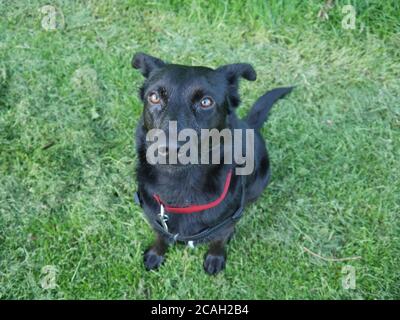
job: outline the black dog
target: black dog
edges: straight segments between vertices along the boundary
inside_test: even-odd
[[[216,69],[168,64],[157,58],[139,52],[132,59],[132,66],[140,71],[146,79],[140,91],[140,97],[144,104],[144,110],[136,134],[136,141],[138,156],[137,176],[139,189],[136,200],[140,202],[149,221],[158,236],[155,242],[144,254],[144,266],[149,270],[158,268],[164,260],[168,245],[177,241],[189,244],[209,242],[209,248],[204,261],[204,269],[210,274],[216,274],[224,268],[226,260],[225,245],[232,235],[236,224],[242,213],[244,206],[258,197],[267,185],[270,177],[270,164],[264,140],[258,131],[265,121],[274,102],[292,90],[292,88],[280,88],[272,90],[258,99],[244,120],[238,118],[234,113],[240,102],[238,91],[239,77],[252,81],[256,80],[256,73],[251,65],[243,63],[226,65]],[[157,128],[168,131],[168,121],[177,121],[178,130],[185,128],[195,129],[197,133],[202,129],[254,129],[254,171],[249,175],[236,175],[234,171],[235,165],[223,164],[150,164],[145,156],[149,146],[145,136],[149,130]],[[164,152],[179,151],[179,144],[165,146]]]

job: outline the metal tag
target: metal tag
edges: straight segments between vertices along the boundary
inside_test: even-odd
[[[192,241],[188,241],[187,244],[189,248],[194,249],[195,247],[194,246],[194,242]]]
[[[164,230],[168,232],[168,227],[166,222],[168,221],[168,217],[165,213],[164,207],[161,203],[160,208],[160,213],[158,215],[160,219],[160,221],[164,229]]]

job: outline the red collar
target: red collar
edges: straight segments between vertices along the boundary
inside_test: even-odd
[[[230,185],[232,173],[232,170],[229,170],[229,171],[226,178],[224,188],[222,193],[218,198],[211,202],[204,204],[196,205],[192,205],[185,207],[174,207],[166,205],[160,198],[159,195],[155,194],[153,196],[160,206],[163,205],[166,211],[171,213],[186,214],[197,212],[209,209],[215,207],[221,203],[224,199],[228,191]]]

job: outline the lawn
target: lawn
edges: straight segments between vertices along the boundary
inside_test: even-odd
[[[111,1],[46,1],[0,0],[0,299],[7,299],[184,299],[400,299],[400,3],[396,0],[336,1],[334,8],[323,7],[324,1],[246,1],[188,1],[176,0],[143,2],[131,0]],[[141,255],[154,236],[132,196],[136,188],[134,132],[142,108],[137,92],[144,78],[129,64],[136,51],[142,51],[176,63],[214,67],[232,62],[250,62],[259,75],[256,82],[241,81],[242,105],[237,112],[243,116],[255,100],[267,90],[279,86],[296,85],[295,91],[275,106],[262,132],[268,142],[273,172],[271,184],[257,203],[248,207],[229,246],[227,269],[215,277],[206,275],[202,267],[205,245],[192,249],[179,245],[170,249],[165,263],[158,272],[145,272]],[[348,12],[342,12],[343,5],[353,4],[356,14],[354,30],[342,26]],[[52,6],[56,7],[55,26],[51,18]]]

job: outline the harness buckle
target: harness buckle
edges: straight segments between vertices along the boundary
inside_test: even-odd
[[[162,226],[167,233],[168,231],[168,226],[166,222],[167,222],[169,217],[165,213],[164,205],[160,204],[160,213],[158,215],[160,219]]]

